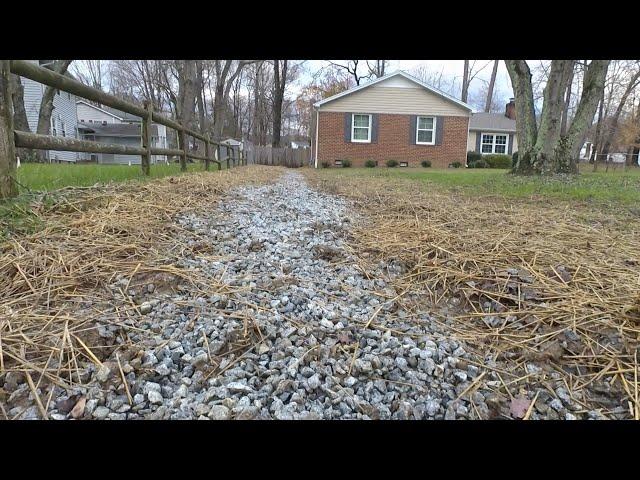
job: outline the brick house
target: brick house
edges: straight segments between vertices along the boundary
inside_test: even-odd
[[[316,127],[312,137],[312,158],[316,169],[326,161],[331,166],[340,165],[342,160],[349,159],[353,166],[363,166],[367,160],[375,160],[381,167],[390,159],[398,161],[401,166],[420,166],[421,161],[430,160],[434,168],[446,168],[455,160],[465,165],[469,130],[469,121],[472,109],[466,104],[427,85],[403,71],[397,71],[323,100],[314,104],[314,119]]]

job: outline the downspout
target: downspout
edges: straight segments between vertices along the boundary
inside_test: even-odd
[[[316,108],[316,120],[315,137],[315,141],[314,156],[315,154],[314,163],[314,168],[318,169],[318,142],[319,120],[319,109]]]

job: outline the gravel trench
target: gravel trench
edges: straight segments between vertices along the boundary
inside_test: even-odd
[[[427,312],[411,316],[392,300],[398,293],[388,285],[389,277],[400,272],[385,263],[364,274],[345,246],[350,224],[358,219],[344,199],[309,189],[300,173],[289,171],[271,185],[237,187],[230,198],[205,216],[187,216],[177,219],[188,235],[209,238],[215,251],[181,259],[182,267],[199,270],[236,291],[226,295],[200,296],[197,291],[165,292],[151,284],[146,287],[139,333],[128,333],[132,341],[145,346],[139,356],[122,358],[122,375],[113,358],[99,370],[90,365],[85,374],[93,380],[87,389],[78,390],[70,399],[67,392],[58,397],[51,418],[66,418],[79,395],[87,395],[83,418],[124,420],[129,419],[444,419],[469,418],[473,407],[485,419],[500,400],[480,391],[457,401],[479,375],[479,368],[467,360],[471,358],[463,346],[442,333]],[[570,416],[561,403],[554,418]],[[99,330],[104,338],[114,337],[107,325]],[[126,376],[129,394],[122,388],[121,375]],[[367,329],[365,325],[377,311],[374,322]]]

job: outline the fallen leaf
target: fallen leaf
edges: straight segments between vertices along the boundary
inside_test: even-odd
[[[85,396],[82,396],[78,401],[73,408],[70,413],[70,416],[75,419],[81,418],[84,414],[85,405],[87,400]]]
[[[510,407],[510,412],[513,417],[521,419],[525,416],[528,409],[532,401],[522,396],[519,396],[514,398],[511,402]]]
[[[67,414],[71,411],[78,401],[80,397],[79,393],[78,394],[72,395],[66,399],[57,402],[56,407],[59,412],[63,414]]]

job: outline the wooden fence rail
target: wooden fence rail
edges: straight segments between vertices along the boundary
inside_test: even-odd
[[[15,147],[36,149],[96,153],[140,155],[142,171],[146,175],[150,174],[151,155],[179,156],[181,171],[186,171],[187,158],[204,161],[206,171],[212,162],[217,164],[219,171],[226,160],[227,169],[234,165],[246,165],[247,161],[241,151],[212,140],[209,136],[190,129],[175,121],[154,112],[150,103],[145,102],[144,108],[32,63],[20,60],[0,60],[0,199],[15,196],[19,193],[15,180],[16,170]],[[141,147],[99,143],[71,138],[36,134],[13,130],[13,107],[10,77],[12,73],[95,102],[111,107],[141,118]],[[174,129],[178,134],[178,149],[151,147],[151,126],[152,122]],[[188,150],[188,136],[205,143],[205,155],[200,155]],[[226,155],[222,157],[221,147],[225,149]]]
[[[294,149],[289,147],[253,146],[246,147],[247,162],[252,163],[266,165],[284,166],[291,168],[297,168],[308,164],[310,157],[310,149]]]

